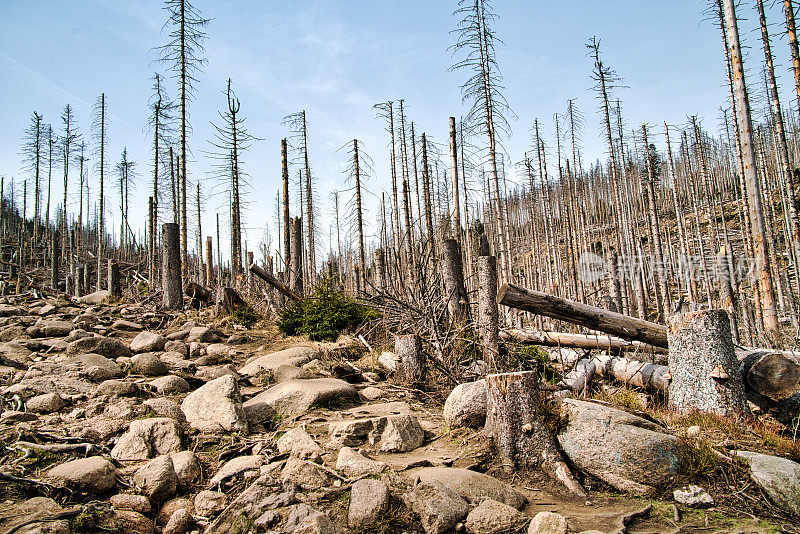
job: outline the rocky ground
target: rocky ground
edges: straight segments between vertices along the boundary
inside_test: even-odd
[[[681,478],[682,441],[654,420],[594,402],[565,400],[559,443],[590,489],[589,500],[577,501],[561,494],[537,473],[503,473],[479,431],[485,416],[485,385],[481,382],[461,385],[444,401],[444,395],[400,387],[391,381],[392,354],[374,354],[347,343],[324,344],[280,337],[272,329],[246,330],[204,314],[165,314],[141,305],[107,302],[107,294],[97,293],[77,300],[10,297],[0,304],[0,373],[2,389],[0,484],[0,533],[122,532],[126,533],[373,532],[565,533],[570,532],[794,532],[787,518],[800,512],[800,464],[761,454],[719,453],[729,463],[739,454],[751,468],[748,486],[758,487],[775,515],[764,520],[715,507],[712,488],[690,487],[671,492]]]

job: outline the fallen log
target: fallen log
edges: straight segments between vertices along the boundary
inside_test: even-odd
[[[631,341],[608,335],[598,334],[576,334],[561,332],[540,331],[536,332],[528,332],[517,329],[503,330],[500,334],[501,340],[525,344],[529,344],[553,347],[576,348],[591,350],[608,350],[612,351],[631,350],[651,350],[656,349],[660,352],[664,350],[660,347],[655,347],[639,341]]]
[[[185,283],[184,294],[191,298],[190,305],[192,308],[199,309],[202,304],[209,304],[213,302],[213,292],[197,283],[193,282]]]
[[[746,387],[774,401],[779,401],[800,392],[800,358],[797,354],[786,351],[774,351],[766,349],[757,349],[739,355],[741,373],[744,378]]]
[[[288,287],[273,276],[268,273],[262,268],[255,264],[250,264],[249,270],[263,280],[272,286],[282,294],[293,301],[299,301],[303,299],[298,295]]]
[[[530,290],[511,284],[503,284],[497,294],[497,302],[503,305],[575,324],[617,336],[624,339],[644,342],[658,347],[667,348],[667,330],[665,326],[585,304],[535,291]]]

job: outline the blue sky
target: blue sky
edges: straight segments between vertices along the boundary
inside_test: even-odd
[[[387,134],[371,105],[404,98],[409,119],[440,143],[446,141],[449,115],[461,116],[469,107],[461,101],[459,86],[468,73],[448,71],[455,60],[448,49],[453,42],[455,1],[221,1],[195,0],[196,7],[209,19],[206,64],[191,111],[192,123],[190,179],[200,179],[204,193],[203,232],[207,234],[218,211],[224,225],[228,206],[208,175],[211,125],[225,105],[223,92],[227,78],[231,77],[251,134],[261,138],[244,157],[253,188],[247,195],[246,238],[254,250],[267,223],[275,235],[274,202],[280,179],[280,139],[288,134],[280,118],[305,108],[308,117],[310,158],[318,181],[320,251],[327,249],[331,214],[329,192],[345,189],[346,152],[336,150],[355,137],[374,161],[375,172],[368,186],[373,193],[389,191]],[[661,135],[662,123],[685,124],[687,115],[698,115],[710,131],[718,131],[719,107],[728,105],[720,34],[715,24],[702,19],[705,2],[685,0],[656,1],[495,1],[497,35],[505,42],[496,51],[506,87],[504,93],[517,117],[511,120],[513,135],[503,143],[512,159],[518,161],[529,144],[533,119],[538,116],[546,143],[554,145],[553,113],[564,113],[568,99],[574,98],[586,121],[583,137],[584,163],[605,157],[591,78],[592,61],[586,55],[585,41],[594,34],[601,39],[604,62],[615,69],[628,87],[617,91],[629,130],[648,123]],[[19,152],[24,131],[34,109],[60,130],[60,113],[67,102],[75,108],[79,128],[88,141],[92,101],[105,91],[110,113],[109,154],[115,163],[125,146],[140,172],[131,206],[135,229],[143,228],[151,177],[151,143],[145,129],[153,73],[166,71],[152,49],[166,42],[162,4],[154,0],[78,0],[67,3],[56,0],[0,0],[3,12],[0,40],[0,175],[18,184],[28,176],[21,169]],[[749,53],[750,85],[757,83],[762,57],[753,4],[742,5],[742,37],[752,48]],[[778,5],[767,14],[773,26],[773,47],[788,107],[792,80],[785,37],[778,37],[782,15]],[[370,203],[370,235],[378,230],[375,200]],[[109,229],[118,228],[118,200],[114,195]],[[54,175],[53,210],[63,191]],[[170,78],[166,90],[175,97],[178,85]],[[89,184],[96,199],[96,176],[92,172]],[[653,136],[657,146],[664,147],[663,135]]]

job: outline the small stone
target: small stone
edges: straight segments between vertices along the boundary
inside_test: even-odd
[[[172,418],[179,422],[185,422],[186,420],[185,416],[179,405],[175,401],[168,399],[159,397],[159,398],[148,399],[143,404],[154,412],[157,416]]]
[[[519,532],[528,522],[529,518],[510,506],[491,499],[486,499],[480,503],[477,507],[470,511],[465,522],[465,527],[468,534],[501,534]]]
[[[701,430],[700,426],[691,426],[686,429],[686,436],[689,437],[695,437],[699,435]]]
[[[384,395],[384,391],[379,388],[372,386],[370,386],[365,388],[360,391],[361,395],[366,399],[370,401],[373,401],[378,399]]]
[[[143,331],[131,340],[130,347],[131,351],[135,353],[142,353],[159,351],[163,349],[167,340],[163,335],[156,333],[147,331]]]
[[[26,407],[30,412],[46,414],[60,411],[64,405],[63,399],[56,393],[48,393],[36,396],[26,401]]]
[[[150,499],[150,501],[155,503],[162,502],[172,496],[176,492],[178,481],[174,468],[172,460],[169,455],[162,455],[152,460],[136,471],[133,477],[133,483],[135,487]]]
[[[180,340],[167,340],[164,345],[163,350],[166,352],[175,352],[182,355],[184,358],[189,356],[189,349],[188,345],[184,342]]]
[[[192,427],[202,431],[207,430],[216,431],[220,430],[231,431],[242,431],[247,432],[248,427],[246,417],[242,405],[237,381],[233,376],[225,375],[209,382],[186,397],[181,406],[187,420]]]
[[[528,534],[568,534],[568,527],[566,519],[559,514],[545,511],[539,513],[532,519],[528,528]]]
[[[673,491],[673,498],[680,504],[691,507],[698,508],[708,507],[714,504],[713,498],[701,487],[694,485],[690,485]]]
[[[110,499],[111,506],[116,510],[131,510],[143,514],[147,514],[151,513],[151,505],[149,501],[145,496],[137,494],[130,494],[122,493],[112,496]]]
[[[454,490],[438,482],[427,483],[423,482],[415,487],[413,491],[403,497],[407,505],[420,517],[421,525],[426,534],[441,534],[451,529],[468,514],[469,507],[466,501]]]
[[[154,526],[152,521],[136,511],[124,510],[115,510],[115,514],[117,521],[119,532],[122,534],[153,534],[154,530]]]
[[[162,361],[160,359],[156,353],[150,352],[135,354],[131,359],[131,370],[132,372],[146,376],[158,376],[165,375],[168,371],[166,364]]]
[[[184,379],[178,376],[169,374],[155,379],[150,382],[149,385],[154,388],[156,392],[162,395],[169,395],[187,392],[191,389],[189,383]]]
[[[351,490],[348,514],[348,525],[354,529],[364,529],[377,526],[383,519],[389,507],[390,494],[388,486],[382,480],[368,479],[362,479],[354,483]]]
[[[276,367],[273,372],[273,377],[276,383],[284,382],[288,380],[299,379],[307,379],[314,378],[315,375],[311,372],[305,369],[293,365],[281,364]]]
[[[455,387],[447,398],[444,405],[443,414],[445,420],[451,428],[464,427],[479,427],[484,424],[486,416],[486,383],[484,379],[479,381],[461,384]]]
[[[387,468],[386,464],[368,458],[360,454],[352,448],[346,446],[341,448],[338,454],[335,468],[348,477],[354,477],[379,474]]]
[[[94,395],[99,396],[120,397],[136,395],[139,391],[139,387],[134,381],[111,379],[102,382],[95,388]]]
[[[162,534],[186,534],[190,529],[193,523],[193,519],[189,512],[185,509],[180,509],[173,512],[173,513],[163,529]]]
[[[221,492],[206,490],[201,490],[196,496],[194,502],[194,507],[197,514],[204,517],[211,517],[221,512],[227,507],[228,501],[227,495]]]
[[[259,467],[265,462],[266,457],[262,455],[250,455],[235,457],[224,464],[211,479],[208,484],[209,489],[217,487],[226,480],[239,474],[248,471],[258,471]]]
[[[299,427],[290,430],[278,439],[276,445],[280,453],[290,452],[291,454],[304,459],[319,460],[323,453],[322,449],[304,429]]]
[[[311,462],[305,461],[295,457],[290,457],[281,472],[280,478],[284,481],[290,481],[312,487],[322,487],[330,485],[331,480],[331,476],[325,471]]]
[[[169,418],[161,417],[136,420],[131,422],[128,430],[119,439],[111,452],[111,456],[119,460],[146,460],[156,456],[181,451],[181,437],[180,428],[176,420]]]
[[[164,503],[156,516],[156,523],[166,525],[174,512],[181,509],[185,509],[190,515],[194,513],[194,505],[193,500],[185,497],[176,497]]]
[[[116,487],[116,470],[112,464],[104,458],[97,456],[65,462],[50,469],[47,474],[48,478],[61,481],[80,490],[99,493],[103,493]]]
[[[198,327],[190,328],[186,341],[189,343],[196,341],[206,343],[214,343],[220,340],[219,336],[210,328],[206,327]]]
[[[179,486],[188,487],[199,479],[201,475],[201,470],[199,460],[193,451],[183,451],[170,454],[178,481]]]

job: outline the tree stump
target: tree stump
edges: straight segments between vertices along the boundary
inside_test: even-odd
[[[487,411],[484,435],[492,440],[499,453],[505,471],[511,472],[516,468],[532,468],[540,466],[547,475],[561,483],[573,494],[584,496],[585,492],[575,479],[561,456],[554,433],[546,424],[547,410],[554,410],[544,406],[545,400],[540,391],[538,373],[534,371],[486,375],[487,393]]]
[[[183,308],[182,284],[180,238],[179,226],[175,223],[164,223],[162,227],[162,242],[163,246],[162,259],[162,284],[163,304],[165,308],[175,310]]]
[[[415,334],[398,336],[395,342],[395,353],[398,359],[396,375],[401,382],[413,386],[419,385],[424,381],[426,368],[426,362],[420,337]]]
[[[497,272],[495,256],[478,256],[478,332],[483,348],[483,359],[490,368],[496,370],[499,362],[499,313],[497,301]]]
[[[107,274],[108,278],[108,289],[111,297],[115,297],[117,298],[121,297],[121,290],[120,271],[119,264],[115,261],[108,259],[108,270]]]
[[[224,313],[231,313],[236,309],[246,304],[244,300],[234,288],[226,287],[219,287],[217,291],[216,300],[217,314]]]
[[[446,298],[449,313],[454,320],[458,322],[462,322],[468,320],[469,308],[468,299],[464,281],[461,256],[461,249],[456,239],[445,239],[442,244],[443,250],[441,266]]]
[[[672,378],[669,388],[669,405],[681,414],[695,410],[740,419],[749,418],[751,414],[746,399],[743,382],[734,350],[728,315],[723,309],[697,311],[674,315],[669,322],[668,333],[668,363]]]

